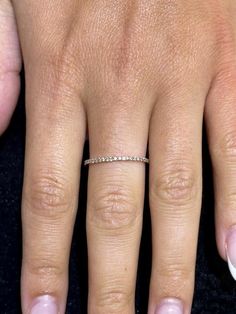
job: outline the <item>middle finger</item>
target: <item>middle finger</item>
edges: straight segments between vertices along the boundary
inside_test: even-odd
[[[153,256],[153,262],[150,287],[149,313],[190,313],[193,291],[197,240],[201,203],[202,182],[201,155],[202,125],[204,102],[206,93],[205,88],[200,92],[195,80],[190,89],[185,87],[190,85],[190,78],[182,87],[172,91],[169,96],[161,98],[153,112],[150,128],[150,137],[149,141],[150,153],[150,205],[152,224]]]

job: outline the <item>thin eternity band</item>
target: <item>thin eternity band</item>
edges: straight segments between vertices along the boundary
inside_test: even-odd
[[[105,163],[109,162],[124,161],[135,161],[140,162],[149,163],[149,159],[145,157],[131,156],[103,156],[105,157],[100,156],[99,157],[88,159],[84,161],[84,166],[85,166],[89,164]]]

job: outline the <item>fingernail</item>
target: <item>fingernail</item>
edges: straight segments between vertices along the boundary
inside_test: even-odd
[[[227,237],[226,240],[226,252],[228,264],[229,269],[234,280],[236,280],[236,227],[233,227],[229,232]]]
[[[41,296],[35,299],[33,303],[33,307],[32,308],[30,314],[58,314],[58,307],[56,303],[54,298],[48,295],[44,295],[46,296]]]
[[[183,309],[183,305],[181,301],[179,299],[173,298],[166,298],[168,299],[163,299],[161,303],[157,306],[155,313],[156,314],[182,314],[184,313]]]

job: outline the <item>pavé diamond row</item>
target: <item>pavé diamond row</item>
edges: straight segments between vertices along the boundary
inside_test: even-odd
[[[149,159],[145,157],[129,156],[106,156],[102,157],[98,157],[85,160],[84,163],[85,166],[89,164],[103,163],[106,162],[123,161],[135,161],[149,163]]]

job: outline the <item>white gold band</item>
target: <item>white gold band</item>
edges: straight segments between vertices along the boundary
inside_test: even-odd
[[[149,159],[145,157],[129,156],[105,156],[103,157],[99,157],[88,159],[84,161],[84,166],[88,165],[89,164],[104,163],[108,162],[123,161],[136,161],[140,162],[149,163]]]

